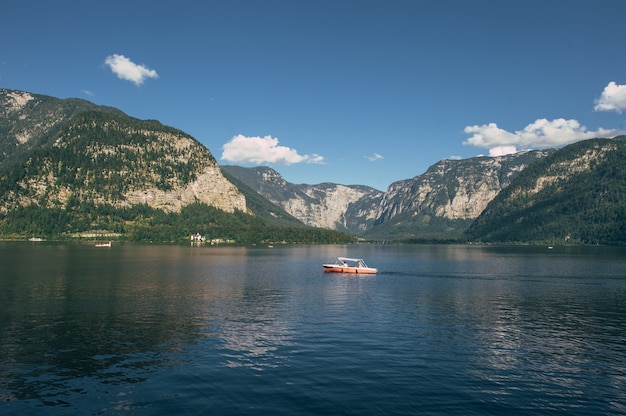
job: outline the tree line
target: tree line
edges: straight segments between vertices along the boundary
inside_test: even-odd
[[[70,200],[65,207],[41,207],[34,205],[19,207],[0,217],[0,236],[7,238],[23,238],[37,237],[49,239],[72,239],[82,234],[117,235],[120,240],[142,242],[176,243],[189,242],[191,234],[199,233],[211,239],[231,240],[238,244],[277,242],[297,243],[342,244],[354,242],[354,237],[348,234],[336,231],[302,226],[281,226],[271,225],[251,215],[238,211],[231,214],[205,204],[199,203],[190,204],[177,213],[170,213],[144,205],[137,205],[127,208],[117,208],[108,204],[97,204]]]

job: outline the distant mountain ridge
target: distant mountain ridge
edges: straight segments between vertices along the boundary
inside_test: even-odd
[[[554,152],[554,150],[537,150],[496,157],[480,157],[458,160],[444,159],[429,167],[426,172],[413,178],[392,183],[388,188],[382,201],[373,226],[366,234],[373,238],[411,238],[456,237],[475,220],[491,200],[510,184],[510,182],[528,166]]]
[[[249,186],[271,202],[279,206],[291,215],[310,226],[349,232],[360,236],[373,224],[379,204],[383,196],[382,192],[370,187],[357,185],[343,185],[331,183],[325,183],[314,185],[288,183],[277,171],[268,167],[245,168],[238,166],[225,165],[221,168],[230,175],[237,178]]]
[[[430,167],[426,172],[413,178],[392,183],[384,193],[370,187],[354,185],[350,186],[327,183],[312,185],[289,183],[276,171],[268,167],[245,168],[237,166],[223,166],[224,171],[239,179],[266,198],[306,224],[319,227],[348,231],[354,234],[376,239],[390,239],[424,237],[457,237],[473,222],[492,199],[531,163],[550,154],[554,150],[542,150],[497,157],[480,157],[462,160],[443,160]]]
[[[346,241],[343,232],[373,240],[416,241],[437,240],[491,242],[553,242],[626,244],[626,182],[624,138],[585,140],[563,148],[521,152],[513,155],[438,161],[422,174],[392,183],[384,193],[368,186],[325,183],[314,185],[288,183],[276,170],[266,167],[219,166],[209,150],[186,133],[153,120],[137,120],[114,108],[98,106],[80,99],[60,99],[14,90],[0,89],[0,227],[19,234],[20,223],[28,227],[29,217],[39,217],[41,229],[63,230],[48,225],[65,221],[72,211],[72,229],[88,229],[94,226],[121,229],[132,223],[148,239],[152,224],[159,224],[161,235],[173,235],[178,227],[199,228],[201,218],[207,218],[205,225],[223,232],[250,227],[315,227],[316,241]],[[296,239],[309,238],[300,230],[263,232],[260,228],[256,238],[267,242],[286,234]],[[206,213],[199,203],[236,216],[232,217]],[[176,214],[183,213],[185,218],[168,217],[145,208]],[[251,239],[253,233],[248,232],[243,238]],[[112,213],[111,209],[132,211]]]
[[[626,153],[623,149],[626,138],[618,137],[611,139],[597,139],[581,141],[561,149],[545,149],[495,157],[479,157],[460,160],[442,160],[431,166],[424,174],[392,183],[381,197],[380,191],[366,187],[331,184],[297,185],[286,182],[278,172],[268,167],[246,168],[231,166],[222,167],[230,174],[246,182],[250,187],[300,220],[318,226],[341,228],[342,224],[357,224],[357,228],[347,228],[352,233],[376,240],[403,240],[426,241],[438,240],[461,241],[545,243],[583,243],[626,244]],[[530,204],[525,213],[532,212],[533,221],[525,222],[523,213],[517,212],[530,194],[537,194],[543,202]],[[551,225],[538,229],[528,224],[543,219]],[[593,206],[599,195],[606,203],[600,208]],[[518,191],[505,203],[501,202],[513,189]],[[344,200],[331,198],[338,192],[344,192]],[[533,190],[548,183],[552,185],[541,192]],[[576,211],[576,215],[559,216],[569,211]],[[349,200],[352,188],[359,191]],[[560,227],[560,221],[568,222],[568,227]],[[324,210],[335,215],[324,216]],[[366,213],[366,221],[358,217]],[[324,223],[329,217],[335,221]],[[323,213],[317,217],[311,213]]]

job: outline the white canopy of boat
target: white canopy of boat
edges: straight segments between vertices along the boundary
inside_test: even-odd
[[[359,265],[363,267],[367,267],[367,266],[364,260],[359,258],[358,258],[338,257],[338,261],[342,263],[346,262],[351,263],[358,263]]]
[[[342,257],[338,257],[338,260],[343,261],[351,261],[355,262],[356,261],[363,261],[363,259],[355,258]]]

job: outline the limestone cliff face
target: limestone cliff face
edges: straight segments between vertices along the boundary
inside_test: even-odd
[[[49,207],[63,207],[70,203],[90,202],[97,204],[109,204],[116,207],[128,207],[135,204],[144,204],[170,212],[179,212],[183,206],[196,202],[204,203],[227,212],[241,211],[248,212],[244,195],[222,173],[220,168],[208,149],[185,133],[153,121],[142,121],[129,117],[118,111],[107,111],[81,100],[74,100],[69,106],[67,101],[20,92],[3,90],[0,96],[0,112],[4,117],[1,122],[8,133],[1,138],[5,157],[2,169],[5,173],[3,179],[0,211],[5,212],[16,207],[34,204]],[[21,149],[32,141],[34,146],[28,151]],[[70,111],[69,107],[79,108]]]
[[[300,190],[307,198],[296,195],[283,201],[282,205],[286,211],[306,224],[317,227],[348,231],[358,234],[364,232],[370,223],[375,219],[379,202],[382,196],[382,192],[363,186],[349,186],[338,184],[324,183],[316,185],[299,185]]]
[[[427,234],[442,234],[461,231],[477,218],[489,203],[523,170],[531,163],[550,154],[552,150],[524,152],[498,157],[480,157],[461,160],[443,160],[430,167],[424,174],[392,183],[385,193],[366,186],[350,186],[328,183],[313,185],[295,185],[288,182],[276,171],[267,167],[245,168],[234,166],[223,166],[225,170],[298,219],[308,225],[345,231],[374,238],[396,238],[415,237]]]
[[[31,204],[58,207],[85,201],[122,207],[144,204],[170,212],[177,212],[189,203],[202,202],[228,212],[240,211],[249,212],[245,197],[237,187],[227,179],[208,149],[184,133],[156,122],[136,120],[113,108],[100,106],[77,98],[64,100],[13,90],[0,89],[0,212]],[[419,176],[392,183],[385,193],[366,186],[325,183],[314,185],[289,183],[276,171],[267,167],[249,168],[226,166],[222,168],[229,176],[242,182],[268,200],[307,225],[343,231],[375,238],[400,238],[454,232],[464,229],[479,216],[491,201],[526,167],[555,151],[545,150],[498,157],[481,157],[462,160],[441,160]],[[557,179],[545,178],[538,181],[538,186]]]
[[[153,187],[146,187],[138,189],[132,189],[124,194],[125,202],[117,205],[128,206],[138,204],[146,204],[152,207],[162,209],[168,212],[178,212],[186,205],[196,202],[203,203],[231,213],[237,210],[247,212],[245,198],[234,185],[225,179],[221,174],[219,167],[207,166],[199,175],[195,181],[184,186],[175,187],[170,190],[166,191]]]
[[[403,214],[419,215],[424,214],[449,220],[465,220],[477,218],[491,200],[520,172],[537,159],[546,156],[551,151],[532,151],[497,157],[482,157],[459,160],[443,160],[430,167],[425,173],[410,179],[399,181],[390,185],[381,203],[377,216],[376,224],[381,224]]]
[[[118,204],[122,206],[137,204],[144,204],[170,212],[179,212],[182,207],[195,202],[204,203],[227,212],[247,211],[245,197],[233,184],[224,177],[217,163],[206,148],[190,137],[178,132],[171,132],[147,129],[126,133],[129,135],[136,134],[145,136],[147,142],[136,145],[125,145],[122,149],[115,147],[101,147],[98,152],[106,154],[125,155],[124,159],[132,162],[120,172],[126,177],[127,183]]]
[[[271,202],[281,207],[287,212],[304,223],[311,226],[350,232],[354,234],[362,234],[374,221],[383,193],[371,187],[355,185],[351,186],[329,183],[313,185],[289,183],[276,171],[268,167],[245,168],[236,166],[224,166],[223,169],[229,174],[237,178],[266,198]]]

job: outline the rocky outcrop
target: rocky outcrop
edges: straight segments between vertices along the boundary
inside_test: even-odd
[[[481,213],[490,201],[530,164],[552,152],[552,150],[541,150],[496,157],[481,157],[459,160],[443,160],[433,165],[423,174],[410,179],[395,182],[389,186],[380,205],[374,225],[367,231],[370,237],[383,238],[392,236],[393,238],[459,234]]]
[[[170,190],[166,191],[153,187],[128,190],[124,196],[125,203],[122,205],[146,204],[152,207],[162,209],[167,212],[178,212],[186,205],[197,202],[206,204],[230,213],[238,210],[247,213],[246,200],[242,193],[230,182],[223,176],[219,167],[214,164],[201,169],[194,181],[180,186],[175,186]]]
[[[223,169],[307,225],[344,231],[373,238],[396,238],[417,237],[429,234],[458,234],[480,215],[489,202],[531,163],[550,154],[553,150],[541,150],[496,157],[480,157],[461,160],[443,160],[433,165],[424,173],[413,178],[395,182],[389,186],[385,193],[366,186],[351,186],[329,183],[313,185],[296,185],[288,182],[276,171],[268,167],[246,168],[225,165]]]
[[[477,218],[490,201],[518,174],[532,162],[547,155],[551,151],[542,151],[523,152],[511,155],[495,157],[481,157],[459,160],[443,160],[430,167],[426,172],[411,179],[399,181],[390,185],[381,203],[376,222],[380,224],[406,212],[417,213],[424,213],[451,220]]]
[[[3,168],[5,176],[0,178],[0,212],[6,212],[19,206],[36,205],[51,207],[64,207],[69,203],[109,204],[115,207],[128,207],[138,204],[143,204],[169,212],[179,212],[182,207],[195,202],[204,203],[230,213],[236,211],[249,212],[244,195],[226,178],[209,150],[187,134],[154,121],[137,120],[117,111],[104,111],[99,107],[81,100],[63,100],[3,89],[0,93],[0,112],[5,117],[0,121],[6,133],[1,137],[5,156]]]
[[[349,232],[355,234],[361,234],[369,228],[375,219],[383,193],[371,187],[355,185],[350,186],[331,183],[325,183],[314,185],[288,183],[277,171],[268,167],[245,168],[237,166],[223,166],[222,168],[229,174],[235,177],[256,191],[271,202],[281,207],[287,212],[307,225]]]

